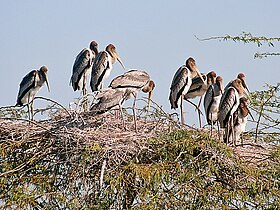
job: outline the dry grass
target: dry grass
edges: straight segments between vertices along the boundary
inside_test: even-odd
[[[61,109],[54,114],[51,120],[45,121],[29,122],[28,120],[12,118],[4,118],[0,119],[0,140],[2,145],[13,145],[18,147],[27,141],[32,142],[37,142],[38,147],[32,149],[38,152],[54,150],[62,153],[72,159],[82,151],[86,149],[96,156],[94,164],[99,164],[106,158],[108,168],[113,169],[123,163],[128,161],[144,150],[149,150],[147,143],[148,138],[156,138],[161,135],[166,134],[172,131],[179,129],[177,122],[173,120],[170,116],[162,111],[149,113],[138,110],[138,118],[137,123],[138,133],[135,132],[133,120],[131,115],[125,112],[125,129],[119,116],[117,119],[114,110],[98,116],[93,116],[89,113],[79,113],[73,110],[67,110]],[[233,149],[235,155],[245,162],[257,164],[263,161],[267,161],[270,154],[276,147],[268,144],[255,144],[248,139],[244,141],[244,145],[240,145]],[[209,129],[205,128],[200,132],[210,133]],[[4,153],[8,151],[2,147],[1,152]],[[214,137],[218,137],[217,132]]]

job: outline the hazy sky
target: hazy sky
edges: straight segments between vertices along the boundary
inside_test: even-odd
[[[153,99],[164,108],[167,112],[171,112],[168,99],[170,84],[175,72],[185,61],[190,56],[194,57],[201,72],[215,71],[224,78],[224,83],[235,78],[238,73],[243,71],[246,75],[249,88],[252,91],[261,89],[265,83],[276,84],[280,77],[280,57],[271,57],[264,59],[254,59],[254,52],[280,52],[279,43],[275,43],[275,47],[258,47],[253,44],[246,44],[229,42],[209,41],[202,42],[197,40],[194,35],[203,38],[214,36],[233,35],[240,35],[243,31],[250,32],[256,36],[280,37],[280,15],[279,11],[280,1],[237,0],[233,1],[215,0],[210,1],[168,0],[143,0],[139,1],[125,0],[98,1],[92,0],[84,1],[58,0],[54,1],[14,0],[12,1],[2,1],[0,9],[0,53],[1,57],[0,68],[1,73],[0,82],[0,106],[6,106],[15,104],[19,86],[22,79],[30,70],[39,68],[43,65],[48,66],[51,92],[47,92],[47,88],[43,87],[37,96],[44,96],[53,99],[66,106],[76,97],[80,96],[81,92],[74,92],[69,84],[74,60],[81,49],[88,46],[91,40],[96,40],[99,44],[99,49],[103,50],[109,42],[114,44],[127,69],[134,68],[143,69],[149,72],[152,78],[156,83]],[[189,124],[198,123],[193,107],[185,104],[186,112],[185,122]],[[105,81],[105,86],[116,76],[125,72],[117,62],[110,77]],[[124,106],[130,106],[131,102],[127,101]]]

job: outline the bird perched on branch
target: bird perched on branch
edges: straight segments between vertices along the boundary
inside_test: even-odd
[[[209,86],[205,94],[204,101],[204,107],[206,115],[206,119],[208,124],[211,125],[211,134],[212,136],[212,132],[213,126],[216,122],[218,119],[218,114],[219,106],[223,91],[224,90],[223,85],[223,80],[221,76],[219,76],[216,78],[216,82]],[[219,131],[219,127],[218,125],[218,129]]]
[[[113,44],[109,44],[104,51],[99,52],[96,57],[93,64],[91,76],[91,80],[90,84],[92,92],[99,90],[103,88],[103,84],[104,80],[110,75],[113,65],[117,59],[125,71],[125,68],[121,60],[116,51],[116,49],[114,45]]]
[[[213,71],[212,71],[206,74],[202,74],[203,80],[198,76],[197,76],[192,79],[192,83],[187,93],[184,97],[184,99],[190,103],[195,106],[198,111],[199,121],[200,127],[202,127],[201,119],[201,115],[200,106],[202,99],[202,97],[206,92],[209,86],[215,83],[216,81],[216,73]],[[190,101],[189,99],[192,99],[196,97],[200,97],[199,104],[197,105]],[[206,84],[205,82],[206,80]]]
[[[186,95],[190,88],[192,83],[192,79],[198,75],[204,83],[206,83],[203,78],[197,67],[194,59],[190,57],[186,60],[186,64],[181,66],[177,71],[174,76],[171,84],[170,91],[169,99],[171,106],[172,109],[176,109],[179,105],[179,100],[180,102],[181,118],[181,122],[183,126],[184,125],[183,106],[183,102],[185,94]]]
[[[16,106],[22,106],[25,104],[29,105],[28,106],[28,115],[30,120],[34,120],[34,98],[37,93],[42,87],[46,82],[48,89],[49,93],[50,91],[48,80],[48,76],[47,73],[48,69],[46,66],[42,66],[39,70],[33,70],[26,75],[22,80],[20,84],[20,86],[18,94]],[[30,105],[31,102],[31,107]]]

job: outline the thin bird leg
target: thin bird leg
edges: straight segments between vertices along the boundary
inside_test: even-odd
[[[202,99],[202,97],[201,95],[200,100],[198,105],[198,109],[199,123],[201,129],[202,127],[201,114],[200,107]],[[212,134],[211,133],[211,135],[212,135]]]
[[[133,114],[134,120],[135,132],[137,133],[136,117],[135,109],[136,103],[136,99],[137,93],[133,93],[134,97],[133,108]]]
[[[199,112],[200,113],[203,115],[203,114],[199,107],[194,103],[188,99],[186,101],[193,105],[194,107],[195,105],[195,107]]]
[[[211,130],[210,134],[211,132],[211,137],[213,137],[213,134],[212,136],[213,133],[212,134],[213,129],[213,122],[212,117],[212,113],[210,113],[211,117]]]
[[[219,142],[221,139],[220,130],[220,126],[218,121],[217,123],[218,133]]]
[[[34,96],[31,102],[31,118],[33,119],[31,119],[33,122],[34,118]]]
[[[31,120],[31,118],[30,113],[31,115],[30,108],[30,94],[28,97],[28,101],[27,105],[28,109],[28,119]]]
[[[119,109],[121,114],[122,124],[124,129],[126,130],[125,124],[124,117],[121,104],[119,104]],[[117,110],[116,109],[116,111],[117,111]]]
[[[86,94],[87,94],[86,89],[86,76],[84,72],[83,79],[83,92],[84,104],[83,102],[84,106],[84,111],[88,111],[88,102]]]
[[[231,123],[232,137],[233,144],[234,148],[236,145],[235,138],[235,134],[233,124],[233,117],[231,117]]]
[[[181,112],[181,123],[183,127],[184,124],[184,117],[183,106],[184,96],[182,93],[181,98],[181,106],[180,104]]]

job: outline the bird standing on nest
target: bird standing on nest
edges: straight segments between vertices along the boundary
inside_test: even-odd
[[[204,73],[202,76],[204,80],[203,80],[198,76],[192,79],[192,83],[187,93],[184,97],[184,99],[190,103],[195,106],[198,111],[199,123],[201,129],[202,125],[201,116],[200,106],[202,99],[202,97],[206,92],[209,86],[215,83],[216,81],[216,73],[213,71],[210,72],[205,75]],[[200,97],[199,104],[197,105],[190,101],[189,99],[192,99],[196,97]],[[207,81],[206,83],[203,81]]]
[[[203,78],[197,67],[194,59],[190,57],[186,60],[186,64],[180,67],[177,71],[174,76],[171,84],[170,91],[169,100],[171,105],[171,109],[175,109],[178,108],[179,104],[179,100],[180,100],[181,120],[181,124],[184,125],[184,121],[183,104],[184,96],[186,95],[190,88],[192,83],[192,79],[198,75],[205,84],[205,82]]]
[[[47,73],[48,69],[46,66],[42,66],[39,70],[33,70],[26,75],[22,80],[20,84],[20,86],[18,94],[16,106],[22,106],[27,103],[28,107],[28,112],[29,120],[34,120],[34,97],[46,82],[48,89],[49,93],[50,91],[48,80],[48,76]],[[31,105],[30,107],[30,103],[31,101]]]
[[[151,80],[149,75],[146,71],[133,69],[127,72],[122,75],[118,76],[112,80],[109,86],[115,89],[127,89],[130,94],[127,97],[127,99],[131,97],[132,96],[134,97],[133,108],[133,113],[134,119],[135,129],[137,132],[136,119],[136,115],[135,111],[137,94],[141,89],[144,93],[148,93],[148,112],[150,108],[150,107],[152,92],[155,87],[155,83]]]
[[[240,102],[240,98],[243,94],[247,95],[247,93],[244,88],[240,79],[236,79],[232,81],[231,86],[228,87],[223,95],[221,99],[219,107],[218,120],[221,127],[226,129],[226,143],[230,142],[229,141],[229,130],[234,127],[233,126],[233,116],[234,112],[238,109]],[[231,131],[234,132],[234,130]]]
[[[210,85],[205,94],[204,101],[204,107],[206,115],[206,119],[208,124],[211,125],[211,137],[212,135],[213,125],[215,124],[218,119],[218,114],[219,106],[223,91],[223,85],[222,78],[223,77],[219,76],[216,78],[216,82],[214,84]],[[219,124],[218,126],[218,133],[219,131]]]
[[[245,131],[245,128],[247,123],[248,113],[253,118],[250,111],[248,107],[248,99],[244,97],[241,97],[240,99],[240,103],[237,110],[234,112],[233,117],[233,127],[230,127],[228,135],[229,141],[233,143],[233,145],[236,145],[237,141],[239,141],[241,133]],[[224,140],[226,143],[226,138]]]

